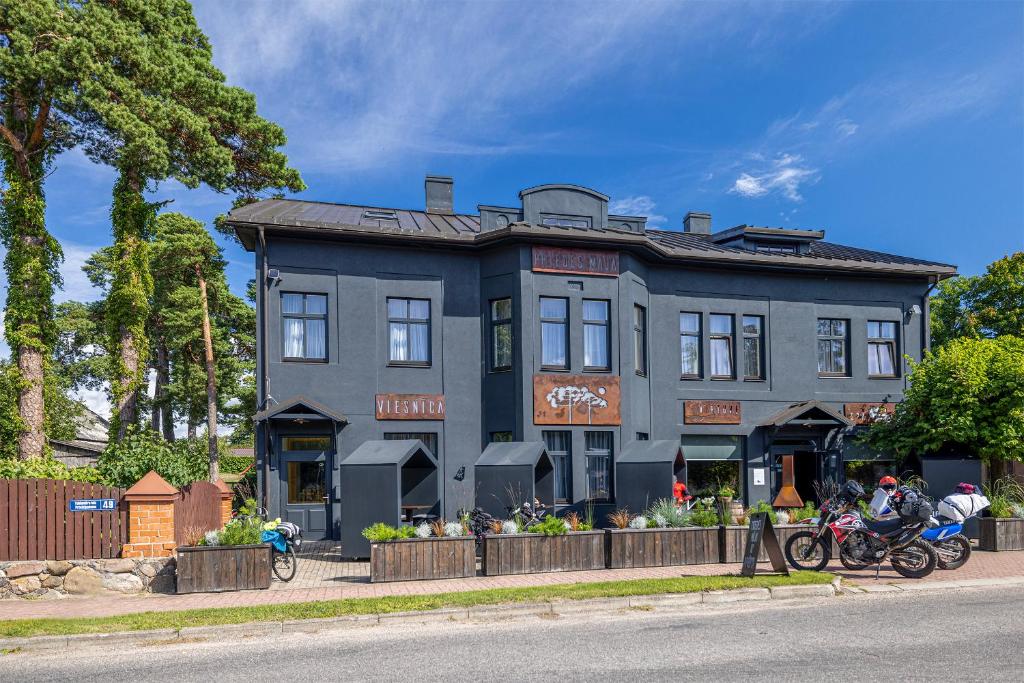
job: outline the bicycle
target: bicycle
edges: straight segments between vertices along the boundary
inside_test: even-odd
[[[264,529],[261,534],[261,541],[271,545],[271,567],[275,576],[283,582],[288,582],[293,579],[297,571],[297,558],[296,549],[300,548],[302,543],[301,528],[290,522],[279,522],[274,530]],[[256,507],[255,514],[249,517],[257,519],[264,523],[268,522],[266,509]]]

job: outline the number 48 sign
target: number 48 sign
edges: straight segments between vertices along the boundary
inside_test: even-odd
[[[69,510],[73,512],[98,511],[111,511],[117,508],[116,499],[71,499],[69,502]]]

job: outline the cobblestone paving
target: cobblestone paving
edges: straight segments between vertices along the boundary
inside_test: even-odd
[[[294,581],[287,583],[274,581],[270,590],[213,594],[80,597],[46,601],[7,600],[0,602],[0,619],[50,617],[103,616],[148,611],[168,611],[201,608],[249,606],[334,599],[402,595],[416,595],[486,589],[598,582],[620,580],[739,574],[739,564],[716,564],[655,568],[554,573],[378,584],[369,583],[368,562],[342,562],[336,544],[308,544],[299,560],[299,569]],[[995,553],[975,551],[966,566],[954,572],[937,570],[924,580],[912,581],[899,576],[887,565],[881,569],[877,582],[873,571],[850,572],[837,563],[827,569],[843,576],[845,580],[866,587],[896,583],[945,582],[956,580],[1019,577],[1024,578],[1024,552]]]

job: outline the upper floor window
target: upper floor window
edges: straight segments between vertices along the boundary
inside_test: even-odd
[[[584,362],[584,370],[610,370],[609,342],[610,338],[609,313],[609,302],[605,300],[593,300],[583,299]]]
[[[868,375],[874,377],[896,377],[896,341],[897,331],[895,322],[879,321],[867,321],[868,359]]]
[[[754,315],[743,315],[743,345],[744,379],[751,380],[759,380],[765,377],[763,367],[763,317]]]
[[[700,377],[701,321],[700,313],[685,313],[680,313],[680,337],[681,371],[682,378],[696,379]]]
[[[709,327],[711,375],[712,379],[733,378],[733,353],[734,319],[732,315],[722,314],[711,314]]]
[[[491,367],[492,371],[510,370],[512,366],[512,302],[511,297],[490,301],[490,308],[492,348]]]
[[[584,433],[585,439],[585,450],[587,481],[587,499],[595,501],[610,501],[612,497],[612,461],[613,433],[605,431],[593,432]]]
[[[568,300],[564,298],[540,297],[542,367],[550,369],[568,369],[567,335],[568,315]]]
[[[634,364],[636,373],[642,375],[647,375],[647,356],[646,351],[647,329],[646,309],[639,305],[634,305]]]
[[[823,318],[817,320],[817,356],[819,376],[847,376],[848,338],[847,332],[848,321],[840,319],[831,319]]]
[[[553,215],[541,214],[541,223],[547,226],[551,226],[575,228],[589,228],[591,224],[590,217]]]
[[[490,438],[491,442],[513,442],[513,433],[510,431],[497,431],[490,433]]]
[[[389,333],[389,362],[397,364],[422,365],[430,365],[430,301],[425,299],[387,298]]]
[[[755,246],[756,251],[764,253],[787,254],[793,254],[797,253],[797,249],[796,245],[771,245],[759,244]]]
[[[322,294],[282,293],[282,311],[284,347],[283,356],[285,360],[301,360],[326,361],[326,340],[327,296]]]

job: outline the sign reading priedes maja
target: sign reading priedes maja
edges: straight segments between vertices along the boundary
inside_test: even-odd
[[[684,423],[689,424],[741,424],[741,405],[740,401],[718,400],[686,400],[684,404]]]
[[[611,276],[617,276],[619,272],[619,258],[617,252],[551,247],[541,247],[535,246],[532,250],[532,270],[538,272],[549,272]]]
[[[540,425],[617,425],[621,424],[620,409],[620,378],[616,376],[601,377],[576,375],[534,375],[534,423]]]

